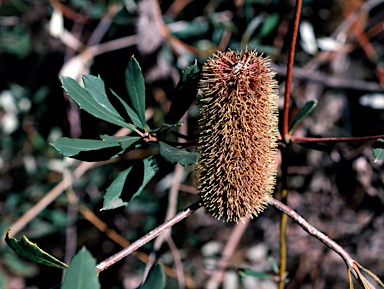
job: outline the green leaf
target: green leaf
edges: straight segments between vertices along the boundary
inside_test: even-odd
[[[144,129],[144,127],[141,122],[137,114],[125,101],[112,90],[111,89],[112,94],[121,102],[125,109],[132,122],[135,126],[139,128]]]
[[[68,268],[68,265],[64,263],[42,250],[34,243],[30,242],[26,236],[23,236],[19,241],[14,238],[10,238],[10,229],[8,229],[5,240],[9,247],[21,256],[33,262],[49,266],[58,267],[56,268],[64,269]]]
[[[200,70],[196,63],[188,67],[183,72],[179,82],[176,88],[176,93],[173,98],[169,111],[168,115],[166,117],[166,123],[172,124],[177,123],[189,108],[192,104],[196,98],[197,93],[197,89],[200,78]]]
[[[259,272],[255,271],[245,268],[240,268],[242,269],[238,269],[237,271],[240,276],[247,277],[252,277],[260,279],[264,279],[273,280],[274,277],[270,274],[263,272]]]
[[[132,167],[129,167],[129,168],[119,173],[117,177],[111,184],[107,189],[105,195],[104,194],[103,208],[100,210],[108,210],[118,208],[124,206],[126,206],[130,203],[124,201],[120,198],[125,184],[126,179],[128,175],[132,169]]]
[[[317,100],[310,100],[312,101],[308,101],[300,111],[292,123],[289,128],[289,133],[292,133],[296,127],[305,117],[311,113],[316,106],[317,106],[318,102]]]
[[[139,64],[136,59],[132,56],[129,62],[125,72],[125,77],[126,85],[129,97],[134,110],[137,114],[141,122],[142,127],[146,128],[145,109],[145,84],[140,65]]]
[[[117,177],[108,188],[104,197],[103,208],[100,210],[107,210],[117,208],[123,206],[128,206],[129,202],[124,201],[121,197],[125,186],[127,186],[126,181],[128,176],[132,169],[131,167],[119,173]],[[159,169],[157,165],[156,157],[151,156],[151,157],[145,159],[139,164],[134,165],[137,166],[141,165],[143,168],[143,178],[139,188],[137,189],[135,193],[130,192],[131,197],[129,201],[131,201],[135,198],[139,196],[145,187],[153,177]],[[128,187],[131,188],[131,186]]]
[[[377,139],[373,147],[373,154],[376,160],[383,160],[384,158],[384,139],[380,138],[378,139]]]
[[[152,156],[143,160],[144,168],[144,176],[143,181],[141,185],[134,196],[135,198],[136,196],[136,194],[140,194],[145,187],[150,181],[152,179],[159,169],[157,162],[156,157]]]
[[[262,38],[266,36],[276,27],[279,22],[280,17],[278,13],[274,13],[266,18],[263,22],[263,24],[260,32],[259,37]]]
[[[75,156],[81,152],[86,151],[91,151],[120,146],[120,144],[106,141],[98,140],[81,139],[77,139],[62,137],[57,140],[52,144],[55,149],[59,151],[63,155],[69,157]]]
[[[135,128],[128,124],[124,120],[121,116],[117,116],[113,114],[109,111],[103,106],[99,103],[89,94],[87,90],[81,87],[76,81],[69,77],[61,77],[62,86],[67,93],[80,107],[82,109],[86,111],[96,117],[103,120],[119,126],[127,128],[132,130],[137,131]]]
[[[96,267],[96,261],[89,252],[83,247],[71,260],[69,269],[67,270],[62,284],[61,289],[96,289],[100,288],[100,284],[97,276]]]
[[[164,289],[166,284],[166,277],[161,264],[157,263],[150,271],[147,278],[144,283],[138,288],[141,289]]]
[[[99,104],[106,110],[115,116],[123,120],[121,116],[113,106],[109,100],[107,95],[105,89],[104,81],[99,77],[101,76],[96,77],[92,75],[84,75],[83,78],[84,85],[87,92],[92,96],[95,101]]]
[[[168,162],[173,163],[178,163],[184,166],[192,165],[193,164],[197,163],[199,157],[199,153],[194,153],[184,150],[173,147],[163,142],[159,142],[160,148],[160,153]]]
[[[142,138],[138,136],[110,136],[105,134],[100,136],[101,139],[108,142],[114,142],[119,144],[122,148],[124,150],[131,146],[135,143],[139,141]]]

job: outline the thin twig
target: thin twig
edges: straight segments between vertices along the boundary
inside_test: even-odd
[[[177,277],[177,278],[179,285],[179,289],[184,289],[186,284],[185,279],[183,264],[181,258],[180,252],[175,243],[172,237],[172,236],[168,235],[166,238],[166,241],[172,253],[175,266],[175,270]]]
[[[113,51],[126,48],[135,45],[137,41],[137,39],[136,35],[129,35],[131,36],[127,36],[116,39],[89,47],[82,52],[83,54],[87,53],[93,55],[91,56],[96,56],[102,54]]]
[[[170,228],[177,223],[189,216],[201,206],[199,202],[196,202],[181,212],[171,219],[165,222],[161,225],[157,227],[144,236],[133,243],[129,246],[125,248],[121,251],[98,264],[96,267],[97,272],[99,273],[129,255],[134,251],[143,246]]]
[[[231,258],[241,239],[250,221],[250,218],[245,218],[244,222],[240,222],[236,224],[227,242],[221,257],[217,264],[217,268],[215,272],[213,272],[209,280],[208,280],[206,288],[211,289],[215,289],[219,288],[222,282],[224,277],[224,273],[230,262]]]
[[[292,79],[292,75],[294,60],[295,50],[298,32],[299,23],[301,11],[302,4],[302,0],[297,0],[296,5],[295,12],[295,16],[293,26],[293,32],[291,40],[289,55],[288,61],[287,72],[285,87],[284,101],[283,124],[283,134],[282,132],[283,139],[287,140],[289,133],[288,129],[289,123],[289,116],[290,98]]]
[[[384,135],[374,135],[372,136],[351,137],[306,137],[294,136],[290,136],[291,141],[296,142],[355,142],[359,141],[372,140],[380,138],[384,138]]]
[[[291,218],[307,232],[312,236],[316,238],[326,245],[338,254],[339,254],[346,264],[351,271],[354,276],[357,280],[359,279],[354,267],[355,260],[338,244],[327,236],[315,228],[311,225],[302,217],[295,211],[277,200],[271,197],[269,200],[269,204],[273,206]]]
[[[116,15],[116,14],[122,10],[124,6],[121,4],[116,4],[116,3],[109,6],[107,11],[100,20],[97,26],[93,31],[87,43],[87,46],[92,46],[100,43],[102,39],[105,35],[110,27],[112,23],[113,19]]]

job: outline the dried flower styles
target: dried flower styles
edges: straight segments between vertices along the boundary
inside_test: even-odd
[[[278,128],[277,83],[269,67],[268,60],[250,49],[243,52],[229,51],[224,53],[219,52],[207,61],[204,65],[199,94],[200,113],[198,121],[198,149],[200,157],[196,170],[197,186],[203,205],[207,211],[217,218],[223,218],[227,221],[237,222],[247,216],[257,216],[264,208],[273,190],[275,183]]]

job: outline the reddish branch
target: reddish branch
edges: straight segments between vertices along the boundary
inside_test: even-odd
[[[372,136],[352,137],[308,137],[290,136],[290,140],[294,142],[351,142],[358,141],[371,140],[380,138],[384,138],[384,135],[376,135]]]
[[[299,23],[301,11],[302,4],[302,0],[297,0],[295,11],[295,17],[293,25],[293,31],[290,48],[288,61],[287,74],[285,86],[284,102],[283,123],[283,137],[286,141],[289,134],[289,128],[288,130],[289,120],[290,95],[291,89],[292,77],[294,60],[295,50],[298,32]]]

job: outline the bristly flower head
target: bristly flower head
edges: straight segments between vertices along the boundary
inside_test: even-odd
[[[200,83],[199,97],[200,113],[198,121],[198,143],[197,150],[201,154],[196,169],[197,186],[203,205],[207,211],[217,218],[223,218],[227,221],[236,222],[243,219],[247,216],[256,216],[263,211],[274,189],[277,168],[276,163],[278,130],[277,83],[269,67],[269,59],[263,57],[252,50],[246,50],[242,52],[231,51],[225,52],[219,52],[211,58],[207,60],[204,66]]]

